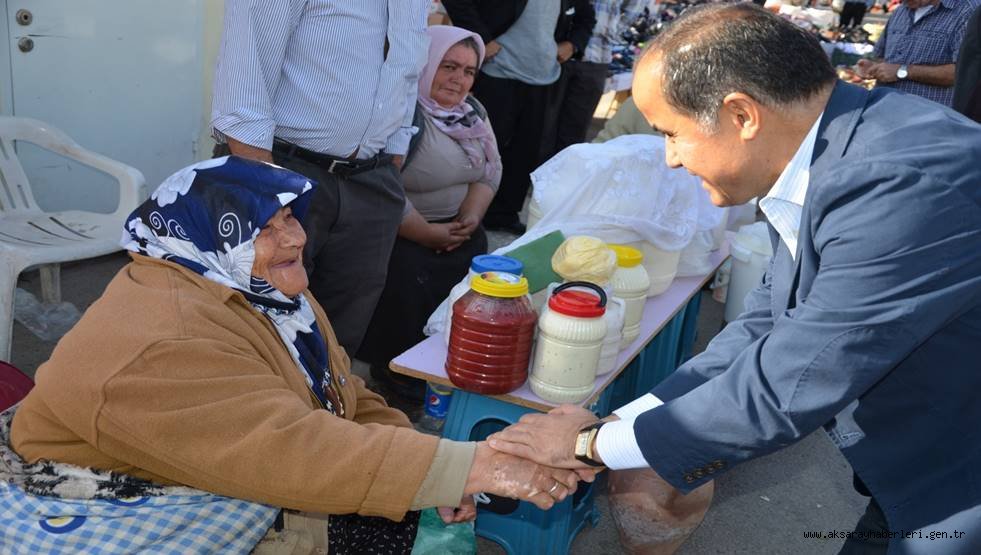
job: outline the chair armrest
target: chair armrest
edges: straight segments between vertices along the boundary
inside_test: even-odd
[[[145,178],[139,170],[123,163],[84,148],[62,131],[41,121],[29,118],[11,117],[0,117],[0,135],[5,135],[13,140],[30,142],[40,147],[101,171],[116,179],[119,184],[119,201],[114,215],[124,217],[137,207],[142,200],[141,190],[145,184]]]

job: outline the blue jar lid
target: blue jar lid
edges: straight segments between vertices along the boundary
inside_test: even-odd
[[[523,272],[523,263],[516,259],[506,256],[485,254],[473,257],[470,268],[477,274],[481,274],[487,272],[503,272],[521,276]]]

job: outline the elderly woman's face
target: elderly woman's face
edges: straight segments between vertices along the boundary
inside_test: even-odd
[[[477,70],[477,54],[472,48],[463,44],[456,44],[446,52],[435,74],[430,92],[431,98],[438,104],[446,108],[452,107],[459,104],[466,97],[473,85]]]
[[[307,238],[298,220],[294,218],[289,207],[284,207],[279,210],[262,229],[254,243],[255,255],[252,271],[253,276],[263,279],[286,296],[293,297],[307,288],[308,280],[302,261],[302,252]]]

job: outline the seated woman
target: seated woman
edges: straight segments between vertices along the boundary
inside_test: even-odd
[[[129,217],[123,241],[132,258],[37,372],[37,385],[20,404],[0,416],[0,531],[0,545],[23,546],[23,552],[90,552],[98,541],[125,534],[125,547],[118,551],[99,545],[106,552],[249,552],[268,531],[282,509],[333,516],[311,523],[288,511],[284,527],[312,530],[315,543],[333,553],[370,552],[409,553],[422,507],[464,507],[459,512],[440,511],[447,520],[472,518],[475,509],[467,496],[480,491],[526,499],[546,508],[575,489],[575,476],[492,451],[482,443],[453,442],[414,432],[404,414],[389,407],[353,375],[324,313],[309,294],[301,257],[306,238],[300,225],[314,186],[303,176],[269,164],[231,157],[202,162],[174,175]]]
[[[429,27],[430,43],[428,60],[420,75],[416,124],[419,129],[402,168],[402,177],[407,197],[406,210],[390,260],[386,284],[357,357],[371,364],[372,377],[399,393],[418,399],[423,398],[424,382],[393,374],[387,369],[390,360],[424,338],[423,327],[429,316],[467,272],[472,258],[487,251],[487,238],[480,223],[500,183],[501,165],[494,134],[481,106],[468,95],[484,56],[484,45],[479,35],[456,27],[438,25]]]

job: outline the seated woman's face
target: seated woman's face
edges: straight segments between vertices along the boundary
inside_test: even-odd
[[[446,108],[458,105],[470,91],[476,75],[478,61],[476,52],[469,46],[462,44],[456,44],[448,50],[436,71],[430,91],[431,98],[438,104]]]
[[[306,236],[298,220],[294,218],[289,207],[284,207],[279,210],[262,229],[254,242],[255,256],[252,271],[253,276],[263,279],[286,296],[293,297],[307,288],[308,280],[302,261],[302,253],[306,240]]]

